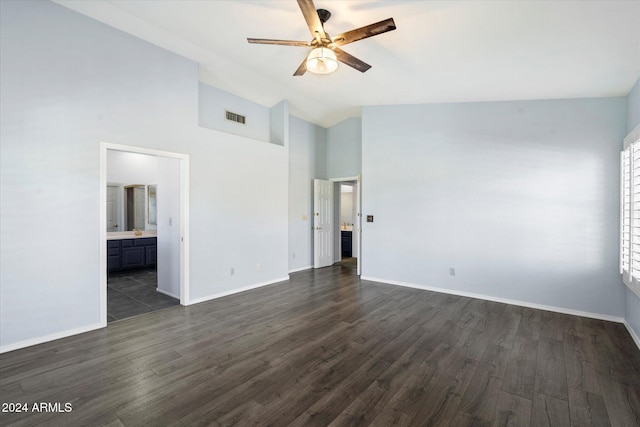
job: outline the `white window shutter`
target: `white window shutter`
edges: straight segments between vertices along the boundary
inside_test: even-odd
[[[631,235],[631,147],[629,147],[621,152],[621,216],[620,225],[621,223],[620,240],[621,245],[620,252],[620,273],[624,275],[629,275],[630,271]]]
[[[624,149],[621,153],[620,178],[621,176],[620,209],[620,269],[625,284],[640,297],[640,125],[625,138]]]
[[[640,144],[634,142],[631,146],[631,201],[630,205],[631,213],[631,233],[630,238],[631,242],[630,261],[630,272],[632,280],[640,278]]]

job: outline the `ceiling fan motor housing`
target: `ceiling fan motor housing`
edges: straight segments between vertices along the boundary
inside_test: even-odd
[[[331,14],[328,10],[324,9],[317,9],[317,12],[321,22],[323,24],[327,22],[331,16]]]
[[[333,38],[324,30],[324,24],[331,18],[331,12],[325,9],[316,9],[313,0],[296,0],[304,17],[313,39],[309,42],[292,40],[282,40],[247,38],[249,43],[280,45],[312,48],[311,51],[292,75],[301,76],[307,71],[322,74],[333,72],[337,69],[337,63],[341,62],[363,73],[370,69],[370,65],[359,59],[354,57],[341,49],[341,46],[397,29],[392,17],[388,19],[342,33]],[[323,69],[320,65],[327,65]]]

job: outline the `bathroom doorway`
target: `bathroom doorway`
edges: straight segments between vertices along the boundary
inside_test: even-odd
[[[111,321],[156,310],[179,304],[186,305],[189,299],[188,266],[188,175],[189,155],[107,143],[101,143],[100,210],[101,228],[100,239],[101,257],[100,322],[104,326]],[[119,187],[123,202],[119,212],[111,213],[111,221],[121,226],[116,233],[107,231],[109,199],[114,187]],[[136,199],[131,210],[127,209],[125,200]]]
[[[334,222],[335,226],[334,231],[334,263],[338,263],[344,267],[356,269],[357,275],[361,274],[361,210],[360,176],[352,177],[333,179],[334,185]]]

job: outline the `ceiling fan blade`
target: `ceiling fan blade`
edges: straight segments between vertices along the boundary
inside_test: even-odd
[[[338,61],[350,66],[363,73],[372,67],[372,66],[358,59],[342,50],[338,48],[332,49],[336,55]]]
[[[310,31],[313,38],[318,40],[326,38],[326,36],[322,23],[319,18],[318,13],[314,4],[312,0],[297,0],[299,6],[305,19]]]
[[[390,18],[385,20],[346,32],[333,37],[333,42],[336,46],[340,46],[357,41],[380,34],[390,31],[395,30],[396,28],[393,18]]]
[[[307,69],[306,68],[306,63],[307,59],[305,56],[305,58],[298,68],[294,73],[293,76],[300,76],[304,75]]]
[[[267,39],[247,38],[247,42],[255,44],[261,44],[282,45],[291,46],[310,47],[310,42],[299,41],[283,40]]]

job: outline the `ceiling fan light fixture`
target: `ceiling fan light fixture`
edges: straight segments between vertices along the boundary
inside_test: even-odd
[[[338,67],[338,63],[336,55],[331,49],[323,47],[319,47],[312,50],[309,54],[306,61],[306,69],[311,72],[317,74],[329,74],[336,71]]]

